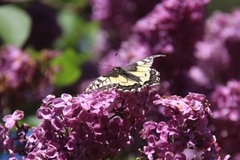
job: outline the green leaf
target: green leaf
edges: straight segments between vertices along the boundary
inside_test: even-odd
[[[96,38],[95,36],[99,29],[99,24],[95,22],[84,21],[79,15],[74,12],[70,10],[64,9],[66,10],[61,10],[61,11],[58,15],[58,21],[62,29],[62,36],[56,43],[56,48],[64,48],[68,47],[77,48],[80,52],[87,53],[91,52],[92,45],[93,45]]]
[[[81,75],[80,64],[81,61],[79,60],[80,58],[79,54],[74,51],[75,50],[70,49],[66,49],[62,54],[61,56],[56,58],[52,61],[52,65],[58,66],[62,69],[61,70],[60,72],[56,74],[56,80],[55,85],[58,87],[62,87],[70,85],[74,83],[79,79]]]
[[[89,1],[87,0],[60,0],[66,3],[68,3],[69,6],[70,3],[76,7],[81,7],[82,8],[87,6],[85,5],[87,5]]]
[[[78,20],[78,19],[77,15],[73,12],[69,10],[61,10],[58,16],[58,20],[60,25],[62,29],[62,37],[56,42],[57,48],[62,47],[60,48],[71,47],[75,47],[77,39],[78,39],[79,35],[79,31],[76,27]]]
[[[5,44],[12,44],[16,46],[20,47],[24,44],[28,37],[30,33],[31,22],[30,18],[25,11],[13,5],[2,5],[4,6],[0,6],[0,37]]]

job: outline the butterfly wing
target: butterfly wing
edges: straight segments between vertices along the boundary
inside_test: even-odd
[[[154,55],[149,57],[148,57],[135,63],[129,65],[124,68],[128,73],[134,76],[139,78],[141,80],[139,81],[130,81],[132,82],[132,86],[135,90],[139,91],[142,88],[149,85],[153,85],[159,83],[160,81],[160,77],[159,79],[160,73],[154,69],[151,68],[151,67],[153,63],[154,58],[162,56],[166,56],[164,55]],[[124,84],[119,82],[119,84],[124,86]],[[131,86],[128,87],[131,88]]]
[[[107,74],[103,76],[101,76],[95,80],[85,89],[85,93],[89,93],[93,91],[94,90],[108,90],[110,88],[116,88],[118,85],[118,78],[119,76],[117,72],[112,71]]]
[[[150,68],[152,66],[154,58],[159,57],[165,55],[155,55],[146,58],[135,63],[129,65],[124,68],[118,67],[114,67],[112,71],[107,74],[103,76],[101,76],[94,81],[86,88],[85,93],[89,93],[94,90],[107,90],[110,88],[117,88],[118,90],[127,91],[140,91],[143,87],[154,84],[159,83],[160,79],[159,77],[160,73],[154,69]]]

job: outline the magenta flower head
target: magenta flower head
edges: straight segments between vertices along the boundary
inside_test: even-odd
[[[211,133],[207,126],[208,126],[208,118],[211,114],[208,101],[206,100],[204,95],[192,93],[188,93],[190,94],[183,98],[182,97],[176,96],[163,97],[157,96],[157,100],[154,101],[154,104],[160,107],[162,105],[166,107],[163,113],[164,117],[169,117],[169,121],[162,121],[158,122],[150,121],[145,122],[141,134],[142,138],[147,140],[147,145],[144,147],[142,152],[147,155],[148,159],[188,159],[192,159],[198,157],[198,159],[220,159],[219,155],[219,147],[217,146],[216,139]]]
[[[33,129],[33,134],[28,139],[23,155],[32,159],[42,158],[53,159],[100,159],[113,158],[117,153],[133,143],[132,133],[136,130],[137,126],[142,123],[145,118],[145,113],[149,110],[145,103],[148,101],[148,92],[134,93],[123,93],[112,90],[107,92],[98,91],[88,94],[82,94],[75,97],[68,94],[62,94],[60,98],[53,95],[48,95],[43,101],[42,105],[37,112],[37,117],[42,120],[41,124]]]
[[[207,117],[211,114],[209,104],[203,95],[191,93],[184,98],[176,96],[161,97],[152,89],[144,88],[139,92],[121,92],[117,90],[101,91],[94,91],[89,94],[81,94],[75,97],[68,94],[62,94],[60,98],[53,95],[49,95],[41,102],[43,102],[37,113],[37,117],[42,121],[39,125],[32,128],[32,134],[29,136],[25,136],[29,129],[28,125],[23,124],[18,130],[16,138],[9,138],[8,134],[2,126],[1,132],[1,136],[4,141],[4,149],[10,151],[13,158],[14,153],[20,154],[23,159],[102,159],[113,158],[121,151],[126,150],[127,147],[134,144],[136,130],[143,126],[139,136],[148,143],[146,146],[142,147],[142,151],[148,159],[190,159],[199,155],[199,158],[206,159],[219,159],[219,148],[214,137],[209,130]],[[152,108],[159,110],[163,107],[165,107],[162,113],[167,119],[166,121],[146,121],[146,117],[151,118],[147,115]],[[19,110],[11,116],[7,116],[4,118],[6,122],[12,124],[6,126],[12,127],[13,123],[19,119]],[[23,145],[17,149],[13,144],[13,140],[18,140]]]

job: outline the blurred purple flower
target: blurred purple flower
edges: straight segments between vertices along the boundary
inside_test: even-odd
[[[151,54],[168,53],[179,53],[188,55],[192,53],[194,48],[195,42],[202,37],[204,23],[203,22],[205,14],[205,7],[209,0],[201,0],[203,1],[196,0],[192,1],[188,0],[183,1],[171,0],[165,0],[159,3],[153,2],[156,6],[148,7],[152,9],[147,11],[144,16],[137,18],[132,24],[125,28],[124,25],[116,25],[118,29],[120,26],[120,31],[115,33],[119,36],[123,36],[122,32],[126,32],[126,38],[120,38],[120,40],[110,40],[122,44],[116,47],[108,45],[109,51],[118,49],[119,53],[124,52],[128,54],[133,54],[138,55],[137,50],[135,49],[145,47],[145,57]],[[131,4],[132,2],[119,1],[120,4],[118,5],[117,10],[120,10],[117,17],[117,14],[112,17],[110,16],[109,12],[116,12],[116,8],[110,8],[114,6],[109,3],[113,3],[107,0],[101,1],[103,0],[98,1],[101,2],[105,2],[101,4],[97,1],[93,1],[93,14],[95,18],[102,20],[104,19],[105,24],[114,22],[115,23],[122,23],[126,24],[127,22],[120,19],[129,18],[130,16],[125,16],[124,8],[118,6]],[[114,19],[114,21],[112,21],[105,17],[110,17]],[[107,25],[112,29],[116,28],[111,25]],[[133,13],[137,14],[140,10],[137,10]],[[111,29],[105,27],[107,32]],[[147,6],[152,5],[147,2]],[[107,38],[105,33],[105,38]]]
[[[193,1],[187,0],[183,1],[173,0],[165,0],[157,5],[156,5],[154,9],[145,17],[139,20],[134,27],[134,34],[139,34],[142,40],[146,41],[149,45],[151,49],[150,52],[153,53],[176,53],[181,54],[182,57],[185,54],[191,55],[193,51],[195,42],[201,38],[203,31],[203,23],[205,12],[205,6],[210,0],[191,0]]]
[[[223,148],[222,149],[223,153],[228,153],[234,157],[236,157],[232,159],[238,159],[237,157],[240,153],[239,147],[240,139],[239,131],[240,125],[239,120],[240,122],[240,82],[235,80],[232,80],[227,82],[226,86],[222,85],[218,85],[213,93],[212,92],[211,98],[211,102],[212,106],[213,114],[211,121],[211,128],[213,132],[216,136],[218,140],[219,146]]]
[[[36,67],[36,63],[35,62],[29,55],[17,48],[13,46],[6,46],[6,47],[0,49],[0,82],[1,80],[0,89],[0,93],[5,92],[5,90],[12,89],[18,89],[23,83],[27,83],[32,80],[33,75]]]
[[[47,50],[40,52],[40,58],[37,60],[34,59],[27,53],[14,46],[9,45],[1,48],[0,53],[0,97],[1,105],[0,110],[4,112],[4,109],[11,107],[12,108],[20,103],[23,103],[27,101],[33,102],[41,99],[47,94],[51,93],[53,91],[54,73],[58,71],[49,65],[50,60],[57,56],[59,53],[55,51],[47,51]],[[15,98],[15,101],[10,100]]]
[[[98,48],[102,48],[101,53],[100,51],[95,49],[97,52],[94,54],[101,55],[104,53],[106,53],[110,50],[114,49],[114,50],[118,49],[122,41],[127,39],[131,33],[131,28],[135,23],[136,21],[144,16],[150,11],[154,8],[154,6],[160,1],[156,0],[149,1],[145,0],[132,1],[124,0],[115,1],[107,0],[91,0],[92,8],[92,18],[95,20],[100,21],[101,26],[102,30],[99,35],[101,37],[99,43],[98,42],[96,43],[98,47]],[[102,40],[105,39],[104,42],[105,41],[107,45],[100,47],[99,44],[104,41]]]
[[[239,122],[240,120],[240,83],[239,81],[231,80],[233,81],[228,81],[226,86],[220,85],[217,86],[215,90],[212,94],[211,99],[213,112],[213,116],[212,118],[216,119],[220,119],[229,120],[233,122]]]
[[[215,12],[206,22],[205,28],[205,32],[203,40],[197,43],[196,46],[195,58],[197,59],[197,63],[189,70],[189,76],[198,86],[203,87],[210,88],[218,82],[225,83],[229,80],[234,78],[238,78],[240,59],[239,53],[240,49],[239,42],[240,44],[240,33],[239,29],[240,25],[240,10],[237,9],[231,13],[227,13]]]

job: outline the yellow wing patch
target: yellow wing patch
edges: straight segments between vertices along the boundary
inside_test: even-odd
[[[90,93],[94,90],[101,90],[105,91],[110,89],[112,88],[116,88],[117,90],[135,92],[135,91],[139,91],[144,87],[156,84],[160,82],[160,73],[154,69],[150,68],[152,66],[154,58],[162,56],[166,56],[164,55],[155,55],[146,58],[135,63],[129,65],[124,68],[118,67],[114,67],[111,72],[103,76],[101,76],[95,80],[85,89],[85,93]]]

